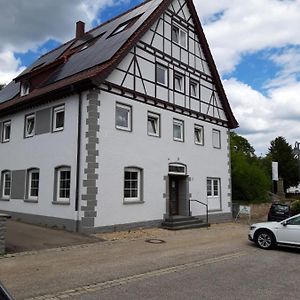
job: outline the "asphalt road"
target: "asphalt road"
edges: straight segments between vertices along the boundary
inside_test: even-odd
[[[223,224],[215,226],[208,230],[200,229],[175,232],[166,232],[156,237],[165,240],[164,244],[148,244],[143,237],[136,240],[124,240],[113,242],[106,242],[40,251],[0,259],[0,279],[16,299],[52,299],[187,299],[298,299],[300,292],[300,269],[299,258],[300,250],[284,250],[264,251],[257,248],[251,243],[247,241],[247,232],[248,226],[237,224]]]
[[[267,300],[299,299],[300,289],[300,270],[299,257],[300,251],[287,249],[289,250],[279,250],[266,252],[262,250],[245,252],[216,258],[212,260],[204,261],[192,264],[182,269],[179,265],[177,269],[165,270],[161,270],[156,273],[142,276],[139,278],[125,278],[121,279],[117,282],[108,284],[105,286],[94,287],[95,291],[90,291],[74,297],[75,300],[113,300],[122,299],[126,300],[139,299],[170,299],[174,300],[191,299],[220,299],[224,300],[243,299]]]

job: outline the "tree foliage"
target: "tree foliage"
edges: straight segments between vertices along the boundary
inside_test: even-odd
[[[0,82],[0,92],[5,86],[5,84],[1,84]]]
[[[244,138],[233,132],[231,134],[231,157],[232,179],[232,197],[233,201],[242,202],[262,202],[268,200],[268,192],[271,187],[271,180],[263,164],[261,159],[256,157],[254,148],[250,144],[247,139]]]
[[[297,186],[299,182],[298,166],[298,162],[293,152],[292,146],[288,143],[284,137],[279,136],[275,140],[271,141],[271,144],[267,156],[270,160],[278,162],[278,171],[279,175],[284,181],[284,188],[285,190],[292,186]]]

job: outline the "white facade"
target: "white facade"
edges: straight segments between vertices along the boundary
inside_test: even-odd
[[[33,168],[38,168],[40,173],[39,188],[39,193],[37,203],[29,201],[24,193],[24,199],[16,199],[10,198],[9,201],[0,201],[0,209],[4,211],[25,214],[42,216],[60,218],[70,220],[74,220],[78,217],[75,208],[75,199],[76,163],[78,108],[78,96],[72,96],[67,98],[44,105],[35,107],[1,119],[0,122],[11,120],[11,130],[10,141],[6,143],[1,143],[0,147],[1,167],[0,171],[7,170],[13,171],[20,170],[29,170]],[[24,133],[25,121],[25,116],[44,109],[50,109],[51,114],[54,108],[61,105],[65,106],[65,115],[64,130],[57,132],[49,132],[44,134],[34,135],[25,139]],[[71,195],[69,204],[54,204],[54,186],[55,168],[60,166],[69,166],[71,169]],[[25,179],[24,185],[27,184]]]
[[[0,144],[0,171],[9,170],[13,171],[39,169],[39,193],[37,201],[27,201],[28,178],[23,179],[24,189],[18,194],[24,193],[24,197],[0,199],[0,211],[11,213],[22,219],[58,226],[63,226],[68,229],[88,228],[92,231],[106,227],[162,220],[175,215],[189,215],[189,201],[194,199],[208,204],[210,216],[217,215],[231,215],[231,194],[229,136],[228,120],[212,75],[211,69],[200,44],[193,19],[184,0],[176,0],[132,48],[122,61],[106,79],[95,90],[88,90],[2,118],[0,122],[11,121],[11,134],[9,142]],[[24,139],[25,116],[36,111],[46,110],[51,111],[50,122],[52,127],[54,108],[64,104],[64,123],[63,130],[56,132],[51,131]],[[71,171],[69,201],[65,202],[56,201],[58,179],[55,171],[57,167],[66,167]],[[191,201],[190,211],[193,216],[205,216],[205,207]],[[176,176],[169,171],[172,165],[184,166],[185,173]],[[125,117],[123,126],[117,118],[120,114]],[[149,125],[149,115],[156,119]],[[196,137],[195,127],[201,131]],[[174,120],[179,127],[174,130]],[[138,179],[130,178],[125,176],[138,176]],[[162,73],[158,74],[158,68],[163,68]],[[181,136],[174,137],[174,131]]]

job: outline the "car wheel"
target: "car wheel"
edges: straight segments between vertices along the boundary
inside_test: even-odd
[[[257,244],[260,248],[268,250],[269,249],[273,248],[275,244],[275,239],[272,233],[268,231],[264,230],[262,231],[261,231],[257,234],[256,241]]]

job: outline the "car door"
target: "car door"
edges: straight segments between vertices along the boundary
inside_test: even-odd
[[[280,243],[295,244],[300,245],[300,217],[299,215],[297,216],[289,219],[289,220],[281,222],[277,230],[277,242]]]

